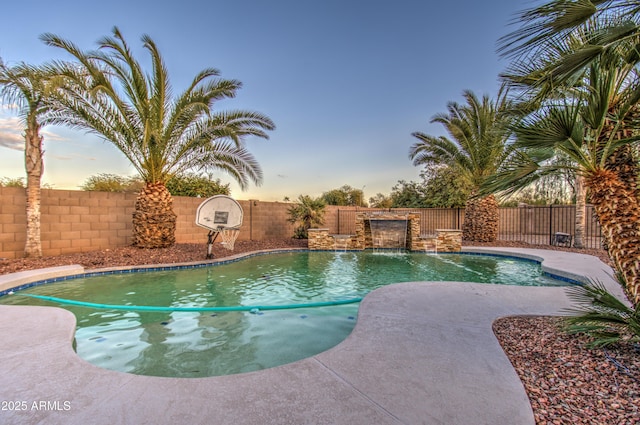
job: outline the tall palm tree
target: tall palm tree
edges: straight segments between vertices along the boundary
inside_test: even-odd
[[[636,67],[640,60],[640,3],[636,0],[612,0],[604,1],[582,0],[552,0],[547,3],[522,11],[519,17],[520,27],[514,31],[500,39],[500,50],[503,55],[513,57],[518,67],[533,63],[529,68],[537,69],[529,76],[537,74],[537,85],[555,88],[569,85],[579,80],[592,62],[618,56],[623,58],[622,68]],[[630,190],[638,196],[637,183],[640,176],[638,169],[639,156],[637,151],[627,146],[622,146],[609,157],[609,168],[617,173]],[[640,121],[640,106],[635,106],[633,111],[628,114],[627,123],[610,123],[608,131],[616,131],[618,138],[625,138],[638,129],[627,124]],[[540,66],[540,57],[546,58],[544,66]],[[569,49],[557,47],[571,45]]]
[[[25,166],[27,175],[26,192],[26,240],[24,253],[26,257],[42,257],[41,232],[41,180],[43,172],[43,137],[40,131],[49,109],[48,97],[55,88],[56,80],[39,68],[23,63],[10,67],[0,60],[0,98],[5,102],[18,105],[18,114],[25,123]]]
[[[640,27],[637,22],[640,17],[640,3],[636,1],[616,0],[600,2],[584,0],[555,0],[524,12],[520,16],[521,27],[501,40],[503,54],[513,56],[519,66],[564,44],[572,42],[571,47],[550,58],[545,66],[536,70],[547,87],[574,86],[576,82],[584,84],[584,90],[578,90],[568,105],[557,104],[525,125],[531,128],[536,128],[535,120],[552,120],[545,125],[556,126],[557,134],[546,141],[547,145],[561,146],[574,157],[578,174],[584,176],[586,185],[591,191],[591,199],[601,224],[610,255],[623,276],[629,293],[636,302],[640,301],[638,250],[640,235],[633,221],[637,221],[638,195],[637,187],[638,173],[637,144],[640,125],[639,114],[640,87],[637,66],[640,61]]]
[[[133,215],[133,244],[140,247],[153,248],[171,246],[175,241],[175,214],[172,207],[172,198],[165,185],[171,177],[189,170],[203,171],[222,170],[228,172],[245,189],[251,181],[259,185],[262,178],[261,168],[244,144],[245,136],[268,137],[265,131],[274,129],[274,124],[268,117],[260,113],[240,110],[232,111],[214,111],[213,106],[218,100],[234,97],[241,84],[238,80],[219,79],[219,70],[208,68],[198,73],[184,92],[174,97],[165,64],[155,42],[147,34],[142,37],[143,45],[151,57],[152,71],[148,74],[135,58],[117,26],[112,35],[98,40],[99,50],[84,52],[72,43],[52,34],[46,34],[41,37],[46,44],[63,49],[74,57],[78,63],[54,63],[52,68],[67,78],[68,84],[59,94],[53,121],[95,133],[116,146],[131,162],[146,183],[137,198]]]
[[[495,241],[498,235],[498,203],[493,195],[478,197],[476,192],[487,177],[496,172],[511,152],[508,141],[510,135],[509,124],[512,115],[508,114],[509,104],[505,91],[501,89],[495,102],[485,95],[481,100],[472,91],[465,91],[463,95],[467,103],[463,105],[453,102],[448,103],[448,113],[437,114],[431,121],[442,124],[451,138],[443,136],[437,137],[418,132],[411,134],[420,141],[411,146],[409,155],[415,165],[433,166],[444,165],[452,167],[459,175],[466,186],[470,187],[472,192],[466,203],[463,231],[463,239],[473,241]]]
[[[606,139],[611,137],[624,138],[631,136],[634,132],[631,124],[637,121],[638,109],[634,103],[638,98],[636,58],[629,54],[633,47],[629,40],[621,41],[585,65],[582,69],[574,71],[572,75],[559,78],[556,73],[558,64],[575,53],[588,43],[591,35],[614,24],[612,19],[605,21],[591,20],[576,28],[563,39],[554,38],[554,42],[548,44],[546,49],[535,57],[524,60],[516,60],[502,76],[513,92],[519,93],[519,109],[524,115],[544,105],[575,96],[579,98],[585,95],[585,90],[593,90],[592,75],[605,68],[612,78],[608,80],[610,86],[600,88],[601,92],[592,94],[592,101],[596,101],[596,96],[608,95],[605,124],[599,137]],[[608,168],[616,172],[635,194],[638,176],[637,165],[633,150],[628,146],[620,146],[608,159]],[[583,183],[583,176],[578,173],[575,178],[576,198],[576,224],[575,245],[580,248],[584,231],[586,206],[586,187]]]
[[[638,200],[617,173],[608,167],[609,157],[624,145],[638,146],[640,136],[620,132],[638,102],[640,76],[635,72],[630,72],[621,80],[621,66],[603,57],[591,62],[583,80],[583,86],[576,90],[572,96],[559,101],[548,102],[517,124],[514,129],[516,136],[515,148],[557,150],[571,159],[571,165],[550,167],[540,162],[514,162],[488,181],[493,189],[515,190],[534,172],[553,172],[560,168],[571,168],[583,178],[609,247],[609,254],[623,277],[629,293],[636,302],[640,301],[640,214]]]

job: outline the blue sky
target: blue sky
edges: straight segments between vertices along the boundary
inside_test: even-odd
[[[21,61],[37,64],[53,59],[69,59],[60,51],[42,44],[37,37],[47,31],[68,39],[86,49],[95,48],[95,41],[118,26],[139,59],[146,62],[146,52],[141,48],[140,35],[147,33],[154,39],[166,61],[175,93],[183,90],[197,72],[207,67],[219,68],[223,76],[244,82],[236,98],[219,103],[219,108],[257,110],[269,116],[277,126],[268,140],[248,139],[246,144],[264,169],[264,184],[242,192],[234,182],[231,195],[239,199],[281,200],[286,196],[294,199],[301,194],[317,195],[346,184],[363,189],[367,198],[379,193],[389,194],[398,180],[419,180],[419,169],[412,165],[407,153],[414,140],[410,133],[420,131],[436,135],[444,134],[440,125],[428,122],[435,114],[446,111],[447,101],[462,101],[462,91],[469,88],[479,95],[496,93],[499,86],[498,75],[508,64],[495,53],[497,39],[515,28],[509,25],[517,12],[532,5],[531,0],[447,1],[412,0],[378,1],[235,0],[217,1],[186,0],[171,2],[114,0],[97,6],[83,1],[23,1],[4,4],[0,32],[0,57],[11,65]],[[43,182],[60,189],[77,189],[89,176],[99,173],[134,175],[134,170],[114,147],[94,136],[60,127],[46,127],[45,132],[45,171]],[[25,174],[21,146],[22,127],[11,109],[0,107],[0,177],[21,177]],[[223,182],[231,182],[230,176],[218,174]]]

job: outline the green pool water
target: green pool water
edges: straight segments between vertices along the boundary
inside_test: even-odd
[[[567,283],[544,276],[538,263],[494,256],[443,254],[348,252],[294,252],[255,256],[231,263],[195,269],[119,274],[76,279],[28,288],[21,292],[108,305],[194,307],[273,305],[284,305],[341,300],[364,296],[374,289],[391,283],[413,281],[466,281],[510,285],[561,286]],[[308,357],[328,349],[345,339],[355,326],[358,304],[284,310],[213,312],[151,312],[132,310],[99,309],[67,305],[22,296],[18,293],[0,297],[0,304],[39,305],[60,306],[73,312],[77,318],[75,344],[78,355],[95,365],[109,369],[143,375],[178,377],[199,377],[234,374],[273,367]]]

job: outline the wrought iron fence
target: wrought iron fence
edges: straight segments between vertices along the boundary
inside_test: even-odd
[[[526,206],[499,208],[499,240],[523,242],[534,245],[546,245],[555,244],[572,245],[575,241],[575,206],[571,205],[563,206],[554,205],[546,206]],[[400,213],[420,213],[421,233],[426,235],[435,233],[435,229],[461,229],[464,221],[464,208],[430,208],[426,209],[338,209],[337,224],[337,234],[355,234],[355,216],[359,212],[390,211]],[[587,205],[586,225],[583,243],[584,248],[600,249],[604,246],[601,230],[591,205]]]

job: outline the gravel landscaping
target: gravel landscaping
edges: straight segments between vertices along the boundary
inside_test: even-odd
[[[585,348],[588,340],[585,336],[568,335],[561,330],[563,319],[550,317],[510,317],[497,320],[492,328],[525,387],[532,406],[537,424],[591,424],[596,425],[613,424],[640,424],[640,346],[630,345],[596,349]]]
[[[531,402],[537,424],[640,424],[640,346],[632,345],[611,347],[607,349],[589,349],[585,347],[588,340],[585,336],[568,335],[561,330],[562,319],[550,317],[508,317],[494,322],[494,332],[521,379]],[[204,261],[206,254],[206,244],[177,244],[170,248],[153,250],[145,250],[129,247],[35,259],[0,259],[0,274],[53,266],[79,264],[88,269],[118,266]],[[214,250],[215,258],[256,250],[286,248],[306,248],[306,240],[281,239],[262,241],[237,241],[233,253],[216,244]],[[559,249],[594,255],[608,263],[606,252],[599,250],[580,250],[552,247]],[[500,246],[539,248],[552,248],[526,245],[516,243],[500,243]]]

